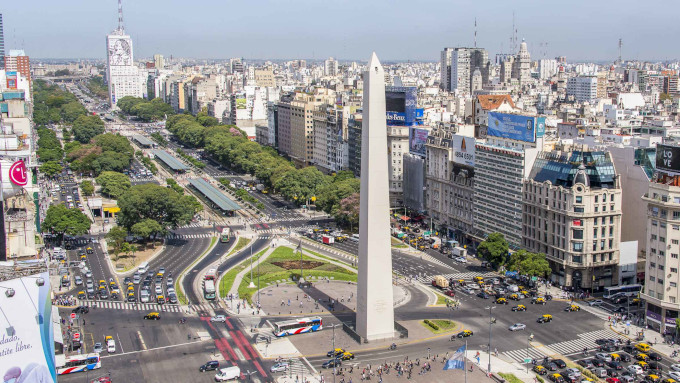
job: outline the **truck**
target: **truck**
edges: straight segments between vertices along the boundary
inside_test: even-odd
[[[333,236],[329,235],[322,235],[322,240],[323,244],[330,245],[331,245],[335,242],[335,238]]]
[[[447,289],[449,286],[449,282],[444,276],[439,275],[435,276],[432,281],[432,286],[437,287],[441,289]]]
[[[456,258],[461,257],[465,258],[467,256],[467,252],[465,248],[459,247],[454,247],[452,250],[452,258]]]

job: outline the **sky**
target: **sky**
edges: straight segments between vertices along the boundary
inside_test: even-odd
[[[219,59],[238,57],[254,59],[324,59],[331,56],[344,60],[367,60],[374,50],[382,60],[438,61],[442,47],[474,46],[475,17],[477,21],[477,46],[488,49],[491,58],[497,53],[509,53],[514,13],[518,41],[525,39],[533,59],[566,56],[569,61],[593,61],[614,60],[618,55],[618,39],[623,39],[623,59],[670,60],[680,58],[680,25],[677,18],[677,0],[620,0],[615,2],[594,0],[285,0],[123,0],[124,27],[133,40],[135,58],[150,57],[157,52],[166,56]],[[105,36],[117,27],[117,0],[34,0],[12,1],[5,0],[0,3],[0,11],[3,15],[6,49],[24,49],[29,56],[37,58],[104,58],[106,53]]]

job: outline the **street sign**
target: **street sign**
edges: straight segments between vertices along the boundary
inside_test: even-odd
[[[75,319],[76,318],[76,314],[75,313],[71,313],[70,316],[71,319]]]
[[[74,333],[72,337],[74,341],[79,341],[80,339],[80,333]]]
[[[531,363],[532,361],[532,359],[530,358],[525,358],[524,361],[524,363]]]
[[[538,278],[535,276],[534,276],[530,279],[533,281],[537,281]]]

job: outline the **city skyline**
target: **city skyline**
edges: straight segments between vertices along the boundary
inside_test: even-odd
[[[155,0],[146,3],[123,1],[126,32],[130,34],[137,48],[139,58],[159,53],[169,56],[211,59],[242,57],[253,59],[320,59],[332,56],[344,60],[358,60],[372,50],[377,50],[386,61],[437,61],[442,46],[474,46],[475,20],[477,25],[477,46],[486,48],[491,56],[500,53],[516,53],[511,44],[513,13],[517,40],[526,39],[533,58],[564,56],[571,61],[613,61],[618,55],[618,39],[623,38],[623,59],[661,61],[677,58],[679,53],[666,46],[662,36],[680,32],[670,13],[636,12],[637,4],[591,4],[581,0],[564,9],[551,5],[539,7],[528,1],[515,2],[511,6],[499,1],[483,8],[471,3],[448,4],[440,0],[421,4],[416,18],[403,0],[390,4],[381,0],[358,8],[352,0],[329,12],[324,6],[305,0],[290,4],[272,0],[256,8],[249,3],[225,4],[211,0],[202,2],[193,12],[181,12],[182,3],[176,0],[163,2]],[[92,3],[84,0],[73,1],[68,7],[44,0],[35,0],[30,8],[8,2],[0,10],[4,16],[6,49],[23,48],[35,58],[104,58],[106,53],[101,44],[106,35],[117,27],[117,1]],[[664,1],[651,1],[647,6],[663,5]]]

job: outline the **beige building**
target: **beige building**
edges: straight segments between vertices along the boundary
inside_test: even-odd
[[[648,192],[642,196],[642,200],[647,206],[647,261],[645,275],[644,291],[641,297],[646,303],[646,320],[650,328],[663,333],[668,331],[675,332],[675,320],[678,316],[680,291],[678,287],[680,276],[678,272],[680,264],[680,176],[660,173],[650,182]]]
[[[589,289],[594,289],[618,284],[618,267],[620,251],[620,243],[622,190],[609,152],[555,152],[539,152],[529,177],[524,181],[522,229],[522,247],[530,251],[546,254],[552,270],[551,280],[562,286]]]
[[[254,69],[254,76],[256,85],[262,87],[275,87],[276,83],[273,71],[271,68],[266,69]]]

